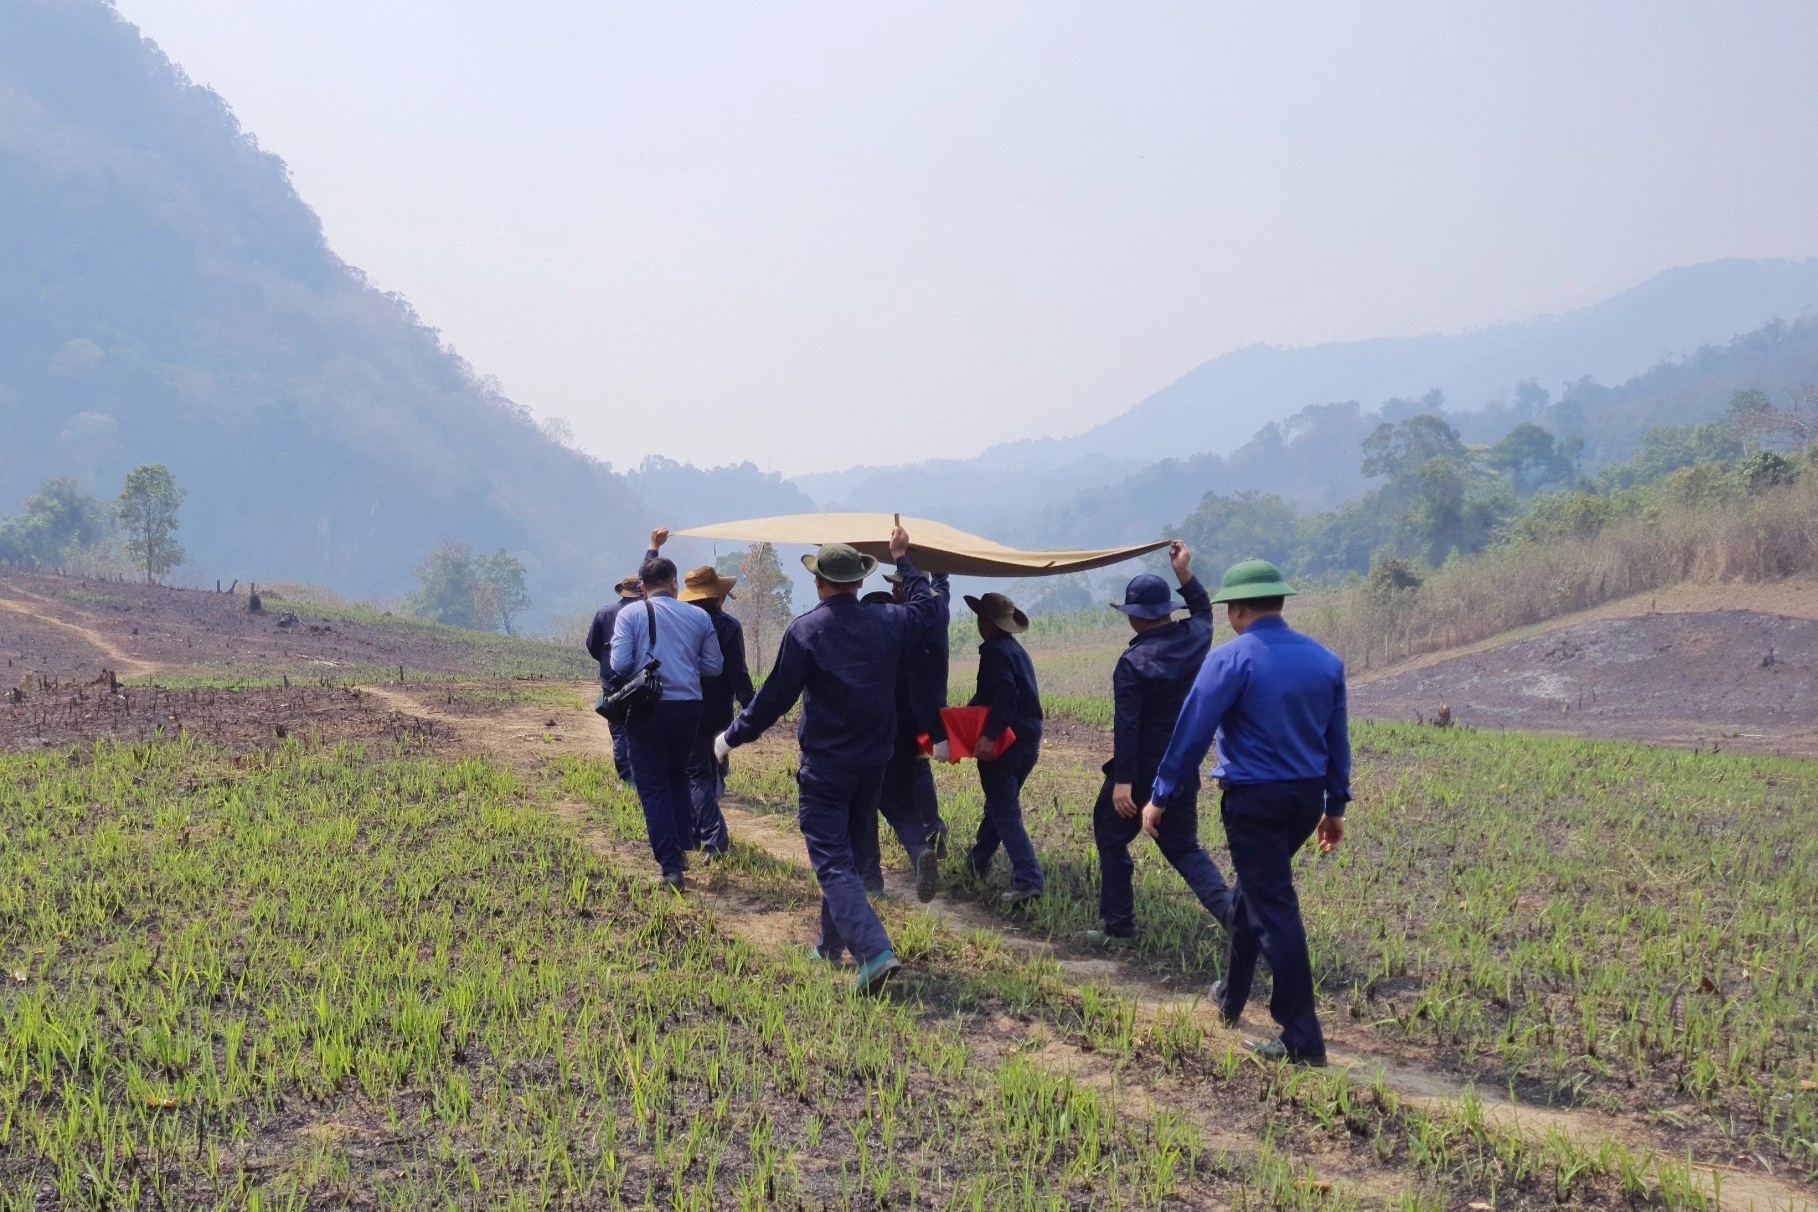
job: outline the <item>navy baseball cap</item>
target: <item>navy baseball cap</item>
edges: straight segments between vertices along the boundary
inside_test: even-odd
[[[1151,574],[1142,574],[1131,579],[1126,588],[1124,603],[1112,603],[1113,607],[1131,617],[1147,619],[1156,619],[1168,617],[1176,607],[1173,601],[1173,595],[1167,584],[1161,577]]]

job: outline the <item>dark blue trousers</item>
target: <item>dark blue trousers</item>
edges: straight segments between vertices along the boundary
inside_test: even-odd
[[[730,845],[729,832],[719,803],[724,789],[721,767],[713,753],[713,740],[718,730],[703,730],[697,733],[689,758],[690,804],[695,842],[704,853],[712,855],[726,853]]]
[[[885,768],[879,798],[879,811],[890,826],[912,861],[931,846],[936,832],[945,826],[939,811],[931,762],[912,744],[907,748],[900,747]],[[878,864],[861,874],[875,877],[881,875],[881,846]]]
[[[887,933],[867,899],[861,872],[877,862],[877,802],[883,767],[858,768],[814,763],[805,756],[798,774],[799,802],[798,822],[822,893],[820,946],[825,957],[836,960],[847,949],[862,963],[891,948]]]
[[[1045,887],[1045,879],[1022,817],[1020,793],[1039,757],[1039,735],[1035,737],[1019,736],[1002,757],[977,763],[984,803],[984,811],[975,842],[968,857],[973,869],[981,874],[985,873],[1001,843],[1011,863],[1015,886],[1039,892]]]
[[[1324,1058],[1325,1044],[1315,1008],[1313,983],[1306,936],[1292,879],[1292,859],[1311,836],[1324,811],[1325,796],[1323,779],[1226,786],[1222,799],[1222,816],[1238,885],[1234,899],[1231,949],[1223,1011],[1240,1011],[1248,1000],[1259,954],[1268,961],[1274,979],[1270,1012],[1281,1029],[1281,1041],[1292,1057]]]
[[[630,751],[629,736],[626,726],[608,723],[609,731],[612,739],[613,757],[615,770],[621,782],[628,783],[633,782],[630,760]]]
[[[1106,933],[1123,937],[1133,936],[1136,928],[1132,861],[1128,847],[1142,831],[1140,816],[1126,818],[1118,815],[1113,805],[1114,778],[1108,772],[1094,808],[1094,835],[1099,858],[1101,881],[1101,915]],[[1222,924],[1229,920],[1233,895],[1215,862],[1201,844],[1198,835],[1197,796],[1175,805],[1163,813],[1157,839],[1158,849],[1188,885],[1202,905]],[[1133,784],[1133,797],[1139,805],[1147,802],[1151,787],[1145,784]]]
[[[659,867],[665,875],[680,873],[684,867],[683,852],[694,845],[688,769],[689,757],[694,744],[701,708],[700,700],[666,700],[629,716],[626,724],[631,772],[645,817],[649,842]]]

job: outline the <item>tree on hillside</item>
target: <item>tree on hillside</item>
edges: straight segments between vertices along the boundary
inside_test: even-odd
[[[1787,408],[1776,407],[1766,393],[1756,389],[1740,390],[1733,393],[1726,414],[1726,420],[1733,431],[1749,445],[1777,444],[1796,450],[1804,450],[1818,440],[1818,386],[1807,384],[1792,392]]]
[[[1422,414],[1395,423],[1383,422],[1363,443],[1362,474],[1368,478],[1387,477],[1392,483],[1410,483],[1418,477],[1422,468],[1434,459],[1464,460],[1469,454],[1457,431],[1446,421],[1436,416]]]
[[[461,541],[444,539],[417,570],[418,588],[405,601],[405,609],[417,618],[450,626],[515,634],[515,622],[531,605],[523,562],[502,548],[490,555],[479,555]]]
[[[1531,422],[1524,422],[1516,426],[1486,452],[1485,461],[1488,466],[1507,475],[1517,497],[1525,497],[1548,488],[1570,486],[1577,477],[1576,458],[1583,444],[1577,438],[1558,443],[1550,432]]]
[[[501,548],[492,555],[475,558],[476,599],[476,614],[485,619],[495,619],[506,635],[514,635],[514,620],[530,608],[531,599],[526,586],[526,569],[521,561]]]
[[[1287,567],[1295,551],[1299,519],[1295,506],[1277,495],[1245,490],[1229,496],[1210,491],[1180,525],[1165,532],[1167,537],[1184,539],[1193,549],[1200,567],[1200,575],[1216,580],[1228,567],[1244,559],[1261,558]]]
[[[84,491],[73,477],[60,477],[45,481],[36,492],[23,503],[23,511],[0,522],[0,562],[30,569],[43,569],[61,566],[75,552],[96,546],[106,536],[109,524],[108,509],[97,499]]]
[[[775,547],[768,543],[755,543],[747,550],[737,567],[739,582],[729,609],[746,629],[747,648],[754,676],[761,676],[781,638],[782,632],[793,615],[792,586],[783,570]]]
[[[137,466],[128,474],[114,510],[125,534],[127,553],[136,565],[144,568],[148,584],[183,562],[186,554],[173,537],[178,527],[178,512],[187,493],[163,464]]]
[[[481,627],[479,608],[479,583],[473,551],[465,544],[453,539],[444,539],[417,570],[418,588],[405,601],[406,610],[417,618],[450,626],[469,628]]]

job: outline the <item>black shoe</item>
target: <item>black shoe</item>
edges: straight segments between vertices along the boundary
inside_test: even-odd
[[[1264,1060],[1281,1061],[1306,1067],[1325,1068],[1328,1060],[1324,1054],[1306,1055],[1291,1053],[1279,1039],[1268,1040],[1246,1040],[1245,1045],[1252,1053]]]
[[[876,876],[865,876],[862,881],[867,896],[882,896],[885,891],[885,885],[881,875]]]
[[[1226,1028],[1234,1028],[1242,1021],[1242,1007],[1232,1010],[1226,1006],[1226,995],[1228,991],[1228,981],[1222,978],[1211,985],[1211,997],[1218,1009],[1221,1022]]]
[[[923,904],[933,901],[937,891],[939,878],[939,859],[934,849],[924,849],[915,858],[915,887],[918,900]]]
[[[663,873],[662,883],[678,893],[686,892],[686,881],[682,871]]]
[[[948,827],[943,823],[930,831],[930,840],[936,859],[943,860],[947,857],[948,849]]]
[[[1022,887],[1015,887],[999,896],[1000,902],[1007,908],[1014,908],[1038,899],[1042,894],[1041,890]]]

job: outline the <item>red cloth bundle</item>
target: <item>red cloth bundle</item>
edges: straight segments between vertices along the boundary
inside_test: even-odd
[[[989,708],[982,706],[941,708],[941,718],[947,732],[949,745],[949,761],[956,763],[961,760],[975,756],[976,748],[989,714]],[[1016,741],[1014,729],[1006,728],[999,739],[995,756],[1000,756]],[[932,754],[933,745],[929,734],[919,734],[918,740],[922,753]]]

